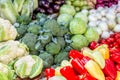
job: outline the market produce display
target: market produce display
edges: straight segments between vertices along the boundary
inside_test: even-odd
[[[0,0],[0,80],[120,80],[120,0]]]

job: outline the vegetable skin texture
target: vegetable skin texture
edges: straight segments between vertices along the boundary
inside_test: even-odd
[[[44,27],[43,25],[44,29],[45,29],[52,32],[53,35],[57,35],[59,33],[60,29],[59,25],[56,20],[52,19],[50,21],[50,19],[46,21],[45,20]]]
[[[10,20],[11,23],[15,23],[17,18],[19,15],[15,9],[13,5],[11,0],[0,0],[0,8],[1,16],[6,19]]]
[[[0,62],[6,64],[7,64],[13,60],[21,57],[25,55],[29,54],[29,51],[27,46],[23,43],[21,43],[17,41],[10,40],[6,42],[1,42],[0,45]]]
[[[52,54],[53,55],[58,54],[61,48],[61,46],[60,45],[53,42],[50,42],[50,43],[46,45],[46,50],[47,52]]]
[[[42,60],[43,59],[44,68],[48,68],[52,66],[53,62],[53,60],[54,60],[52,55],[46,52],[42,52],[42,54],[41,52],[39,56]]]
[[[7,20],[0,18],[0,34],[1,32],[0,37],[0,43],[1,41],[14,40],[17,36],[17,31],[11,23]]]
[[[35,47],[37,40],[37,35],[35,35],[32,33],[27,33],[22,37],[21,42],[22,42],[28,46],[30,53],[31,54],[38,54],[37,49],[35,49]]]

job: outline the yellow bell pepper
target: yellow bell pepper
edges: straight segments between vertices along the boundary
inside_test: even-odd
[[[58,67],[56,67],[55,70],[55,76],[61,76],[60,69],[63,67],[60,66]]]
[[[61,63],[61,65],[62,67],[67,66],[71,66],[72,67],[71,63],[67,60],[63,60]]]
[[[109,59],[110,56],[108,46],[105,44],[101,44],[103,45],[99,46],[95,49],[94,50],[94,51],[98,51],[103,55],[104,59]]]
[[[85,69],[89,72],[88,73],[98,80],[105,80],[105,78],[104,74],[99,66],[95,61],[91,60],[90,60],[84,65]]]
[[[120,80],[120,71],[117,71],[117,76],[115,80]]]

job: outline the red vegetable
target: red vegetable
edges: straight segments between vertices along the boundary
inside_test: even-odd
[[[117,71],[120,71],[120,64],[117,64],[116,67]]]
[[[119,52],[111,54],[111,59],[117,63],[120,64],[120,52],[118,53]]]
[[[89,46],[89,48],[93,50],[94,49],[98,46],[97,42],[93,41],[92,41]]]
[[[70,50],[69,55],[69,57],[74,59],[75,58],[79,58],[79,59],[83,58],[83,54],[76,50]]]
[[[70,66],[67,66],[63,67],[61,70],[60,68],[60,73],[68,80],[80,80],[80,79],[75,73],[72,67]]]
[[[55,70],[51,68],[47,68],[46,70],[45,68],[45,72],[47,79],[48,80],[49,80],[49,78],[53,77],[55,74]]]
[[[105,80],[114,80],[110,77],[106,77]]]
[[[83,75],[82,73],[80,80],[97,80],[93,77],[88,73],[84,73]]]
[[[105,62],[105,69],[104,67],[103,71],[106,76],[110,76],[111,78],[115,80],[116,76],[117,76],[117,72],[115,67],[114,62],[109,59],[106,59]]]

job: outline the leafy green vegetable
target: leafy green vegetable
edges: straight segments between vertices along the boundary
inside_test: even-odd
[[[27,31],[36,35],[39,34],[39,30],[41,29],[41,26],[36,24],[32,24],[34,25],[29,25],[29,29],[28,27]]]
[[[55,56],[54,63],[56,64],[60,64],[61,62],[61,61],[70,59],[68,57],[68,52],[62,51],[57,55]]]
[[[65,5],[61,6],[60,11],[61,14],[69,14],[73,16],[74,16],[76,12],[74,7],[71,5],[63,4]]]
[[[60,28],[56,20],[53,19],[49,20],[51,19],[47,20],[44,24],[44,28],[49,31],[51,31],[53,35],[57,35],[59,33],[60,29]]]
[[[47,68],[52,66],[53,62],[53,60],[54,60],[52,55],[46,52],[41,52],[43,53],[40,53],[39,57],[43,59],[44,64],[44,68]]]
[[[73,18],[72,15],[68,14],[60,14],[57,19],[58,24],[63,26],[68,27],[70,22]]]
[[[81,19],[77,18],[74,18],[70,23],[70,32],[73,34],[81,34],[85,33],[87,24]]]
[[[74,35],[71,39],[72,43],[70,44],[74,49],[81,50],[81,48],[88,46],[89,42],[88,42],[87,38],[82,35]]]
[[[0,0],[0,9],[1,15],[2,17],[7,19],[10,20],[11,23],[15,23],[18,16],[19,15],[15,9],[13,5],[11,0]]]
[[[52,54],[53,55],[58,54],[61,48],[61,46],[60,45],[53,42],[50,42],[50,43],[46,45],[46,50],[47,52]]]
[[[89,28],[88,29],[85,34],[85,36],[88,40],[90,42],[94,41],[98,41],[99,39],[99,35],[95,29],[91,27]]]

